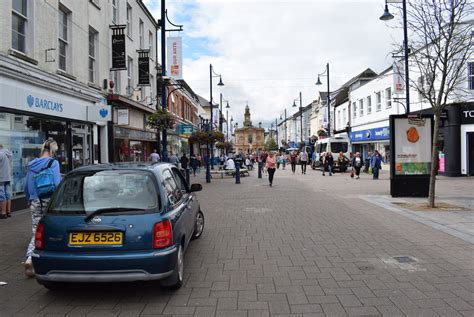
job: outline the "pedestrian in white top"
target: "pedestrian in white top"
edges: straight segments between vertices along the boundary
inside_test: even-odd
[[[302,174],[306,174],[306,167],[308,159],[308,155],[305,148],[300,152],[299,156],[299,160],[301,165]]]
[[[154,162],[159,162],[160,160],[160,155],[158,154],[156,148],[151,155],[150,154],[149,161]]]

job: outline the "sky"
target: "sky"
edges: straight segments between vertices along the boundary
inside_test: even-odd
[[[330,87],[333,91],[368,67],[378,73],[392,65],[392,53],[396,44],[401,45],[402,30],[398,28],[400,16],[389,22],[379,21],[385,5],[385,0],[173,0],[166,3],[171,22],[184,25],[184,32],[170,32],[170,36],[183,36],[183,77],[196,93],[209,99],[209,65],[212,64],[216,73],[221,74],[225,86],[217,87],[218,78],[214,79],[213,100],[219,102],[219,93],[223,93],[223,99],[228,100],[231,108],[229,114],[241,124],[246,103],[250,108],[254,125],[261,121],[266,128],[284,113],[285,107],[289,116],[299,109],[292,107],[294,99],[299,106],[299,92],[302,91],[302,105],[306,106],[316,99],[319,90],[327,91],[326,77],[320,77],[324,85],[316,86],[318,74],[325,71],[326,63],[330,63]],[[160,18],[160,0],[143,0],[156,19]],[[397,8],[392,8],[391,12],[397,15]]]

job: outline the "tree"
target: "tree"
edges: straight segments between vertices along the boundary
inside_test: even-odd
[[[466,78],[466,71],[467,63],[472,55],[472,36],[471,31],[473,24],[474,5],[471,0],[412,0],[408,2],[407,16],[408,20],[408,28],[411,33],[409,42],[412,53],[410,58],[415,67],[414,73],[419,75],[416,80],[410,80],[410,86],[416,88],[419,94],[431,107],[435,118],[432,151],[428,205],[431,209],[435,207],[435,189],[439,150],[438,146],[440,122],[442,112],[448,102],[455,103],[463,93],[462,85]]]
[[[265,150],[268,151],[277,150],[278,148],[278,147],[275,140],[273,138],[269,138],[266,142],[264,148],[265,146]]]

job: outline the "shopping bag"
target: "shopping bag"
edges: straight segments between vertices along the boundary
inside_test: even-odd
[[[373,173],[372,167],[369,167],[368,174],[370,175],[374,174]]]

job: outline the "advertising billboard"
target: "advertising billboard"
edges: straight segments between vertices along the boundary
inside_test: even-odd
[[[395,156],[394,160],[395,168],[395,175],[429,175],[431,166],[432,134],[432,120],[429,118],[409,117],[403,118],[395,118],[394,121]]]

